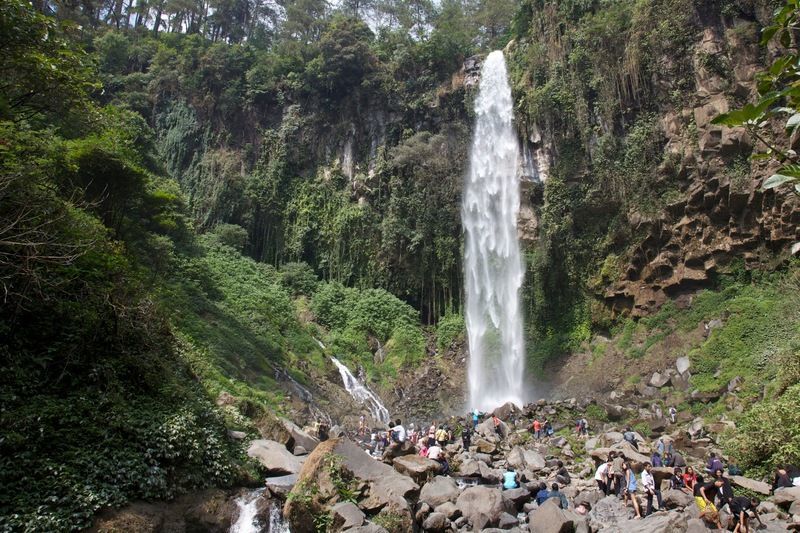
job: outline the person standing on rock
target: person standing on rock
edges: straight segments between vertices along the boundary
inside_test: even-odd
[[[647,501],[647,506],[645,516],[652,514],[653,510],[653,498],[656,497],[659,510],[663,509],[662,497],[660,489],[656,486],[654,478],[651,472],[652,466],[649,462],[644,464],[644,469],[641,475],[643,488],[645,492]]]
[[[612,463],[610,459],[600,465],[597,469],[594,478],[600,490],[605,496],[609,496],[609,490],[608,485],[609,481],[608,476],[609,468],[610,470]]]
[[[623,491],[623,500],[625,505],[627,506],[627,500],[630,499],[636,515],[637,520],[642,518],[640,508],[636,494],[637,486],[636,476],[627,463],[623,462],[622,467],[623,477],[625,484]]]
[[[448,442],[448,432],[442,424],[436,432],[435,435],[436,444],[442,448],[446,446]]]
[[[532,425],[535,440],[539,440],[541,437],[541,424],[538,418],[534,418]]]
[[[496,434],[502,438],[503,436],[501,424],[501,420],[497,416],[496,414],[492,414],[492,420],[494,429],[496,433]]]
[[[465,451],[468,451],[471,445],[472,431],[469,427],[464,427],[461,434],[462,442],[463,447]]]
[[[476,428],[479,422],[480,416],[480,411],[477,409],[473,409],[472,414],[473,430]]]
[[[436,441],[435,437],[436,429],[436,422],[434,421],[428,430],[427,443],[428,448],[432,447],[435,443]]]
[[[554,432],[552,425],[549,421],[549,420],[545,419],[544,424],[544,429],[543,429],[545,436],[549,437],[553,436]]]
[[[611,452],[608,457],[612,459],[613,473],[614,493],[618,498],[622,498],[623,491],[628,481],[624,479],[625,473],[623,470],[624,458],[621,453]]]
[[[669,414],[672,424],[676,423],[677,410],[674,405],[669,408]]]
[[[397,419],[394,426],[391,429],[393,441],[402,445],[406,441],[407,435],[405,428],[402,424],[401,419]]]

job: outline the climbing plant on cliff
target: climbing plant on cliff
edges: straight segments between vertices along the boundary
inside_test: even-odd
[[[772,41],[783,51],[765,71],[757,75],[758,100],[743,107],[720,115],[714,119],[713,123],[728,126],[744,126],[752,136],[760,142],[761,151],[752,157],[759,159],[773,159],[781,163],[780,168],[763,182],[762,189],[767,190],[789,185],[796,194],[800,195],[800,159],[796,150],[800,134],[800,50],[796,33],[800,25],[800,0],[788,0],[785,5],[776,12],[774,23],[763,29],[761,43],[764,47]],[[773,125],[779,122],[783,125],[784,133],[774,131]]]

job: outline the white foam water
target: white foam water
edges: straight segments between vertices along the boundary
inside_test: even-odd
[[[335,364],[339,371],[345,388],[352,397],[358,402],[366,406],[370,413],[372,418],[383,423],[388,424],[389,420],[389,412],[380,400],[378,396],[363,384],[351,373],[349,369],[333,356],[331,356],[331,360]]]
[[[478,96],[475,101],[476,122],[470,157],[470,163],[462,198],[462,222],[465,232],[464,262],[466,293],[466,323],[470,353],[468,371],[470,407],[488,411],[510,401],[520,406],[524,404],[524,362],[525,352],[519,294],[524,277],[524,268],[517,237],[517,220],[519,209],[519,143],[513,127],[513,102],[503,52],[495,51],[488,55],[482,67]]]
[[[239,509],[239,514],[237,520],[230,528],[230,533],[291,533],[289,526],[285,522],[282,515],[280,504],[274,501],[269,503],[270,509],[267,524],[262,523],[258,516],[258,503],[265,491],[264,487],[244,494],[243,494],[236,499],[236,503]]]

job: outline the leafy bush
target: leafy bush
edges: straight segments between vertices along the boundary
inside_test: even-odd
[[[242,252],[247,244],[248,238],[247,230],[244,228],[235,224],[230,224],[220,223],[215,226],[212,233],[221,244],[228,246],[240,252]]]
[[[280,269],[281,279],[281,283],[290,291],[293,296],[305,295],[310,297],[315,292],[319,283],[319,279],[313,269],[307,263],[301,262],[293,262],[282,265]]]
[[[436,332],[437,340],[436,340],[438,351],[443,351],[450,347],[457,339],[462,338],[465,333],[465,323],[462,314],[448,313],[440,319],[437,325]]]
[[[800,403],[800,384],[796,384],[787,389],[785,393],[776,399],[763,401],[756,404],[738,421],[735,433],[728,434],[725,444],[727,453],[736,459],[739,466],[757,475],[768,476],[776,465],[785,464],[797,464],[800,460],[800,411],[797,407]]]

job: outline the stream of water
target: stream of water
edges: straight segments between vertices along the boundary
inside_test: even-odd
[[[350,370],[337,359],[331,355],[331,359],[338,369],[340,373],[345,388],[354,399],[361,404],[365,405],[371,414],[372,418],[385,424],[389,423],[389,412],[376,394],[359,381],[350,371]]]
[[[291,533],[290,529],[283,519],[280,504],[274,501],[269,503],[269,510],[268,519],[266,523],[259,518],[258,513],[258,504],[264,493],[265,489],[261,488],[243,494],[236,499],[236,503],[239,509],[237,521],[230,528],[230,533]]]
[[[510,401],[521,406],[524,399],[524,344],[519,295],[524,276],[524,268],[517,236],[520,185],[517,173],[519,154],[519,144],[513,125],[513,103],[503,53],[495,50],[486,59],[482,68],[478,95],[475,101],[476,122],[470,157],[470,163],[462,200],[462,222],[465,230],[466,322],[470,354],[468,372],[470,407],[488,411]]]

